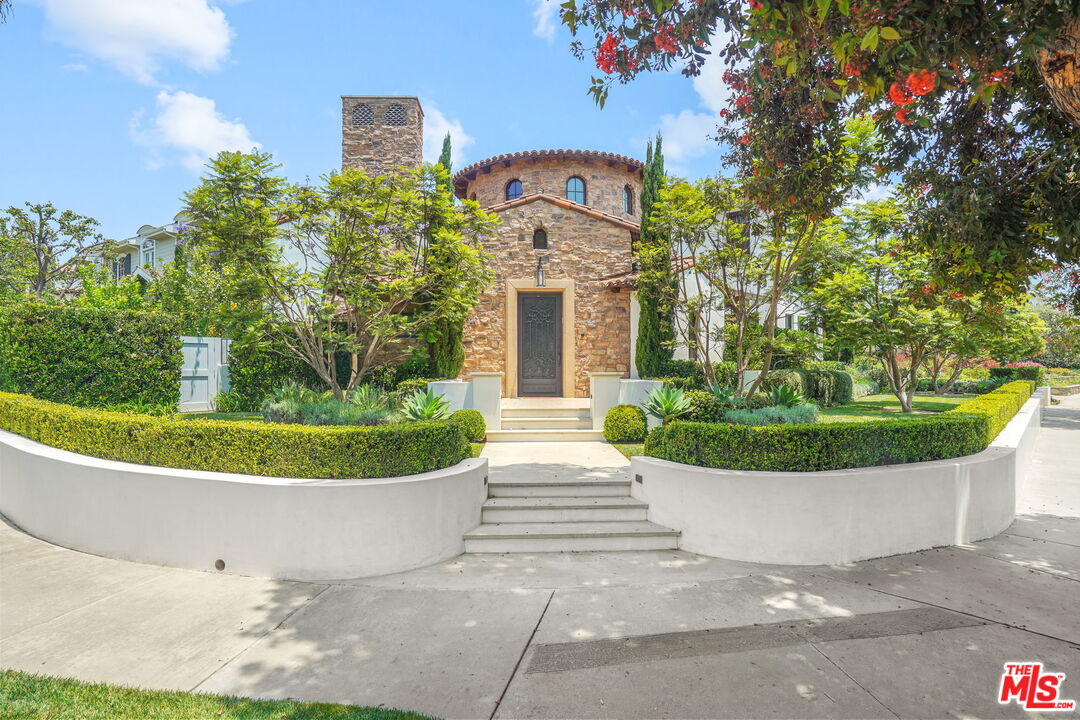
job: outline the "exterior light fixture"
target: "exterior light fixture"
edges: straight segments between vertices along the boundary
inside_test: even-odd
[[[535,286],[539,288],[545,287],[545,272],[543,266],[544,256],[538,256],[538,260],[535,272]]]

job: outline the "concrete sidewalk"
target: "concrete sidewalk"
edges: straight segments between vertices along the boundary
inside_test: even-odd
[[[1063,696],[1080,699],[1080,434],[1080,397],[1046,412],[1033,473],[1020,492],[1019,517],[1006,533],[988,541],[836,567],[786,568],[702,557],[679,551],[471,556],[404,574],[322,584],[293,583],[168,569],[99,558],[51,546],[5,526],[0,527],[0,666],[135,686],[400,707],[449,718],[854,717],[1018,717],[1024,712],[995,702],[998,683],[1005,661],[1041,659],[1051,670],[1067,673]],[[603,463],[554,453],[552,473],[576,472],[585,461],[609,474],[624,466],[614,449],[604,447]],[[507,448],[491,448],[510,455],[493,461],[509,473],[528,463]]]

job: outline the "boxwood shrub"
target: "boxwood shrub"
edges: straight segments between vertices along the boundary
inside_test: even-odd
[[[165,467],[296,478],[358,478],[402,476],[449,467],[471,456],[471,448],[461,423],[446,420],[363,427],[270,424],[253,421],[190,420],[87,409],[54,403],[18,394],[0,393],[0,428],[50,446],[98,458]]]
[[[472,442],[481,442],[485,441],[487,432],[486,423],[482,414],[478,411],[474,409],[461,409],[450,414],[449,420],[459,424],[465,433],[467,438]]]
[[[39,302],[27,302],[6,308],[0,316],[0,337],[7,346],[4,355],[4,383],[7,389],[40,398],[85,407],[132,405],[147,407],[165,406],[173,410],[179,402],[182,360],[179,319],[166,313],[83,308]]]
[[[642,442],[648,433],[646,415],[641,407],[626,404],[615,406],[607,412],[604,422],[604,436],[607,441],[612,443],[625,442]]]
[[[879,420],[850,423],[830,423],[807,425],[780,425],[756,427],[730,424],[677,421],[651,432],[645,444],[645,454],[670,461],[707,467],[764,471],[819,471],[945,459],[973,454],[983,450],[1026,401],[1033,389],[1033,383],[1022,381],[1008,384],[988,394],[965,402],[951,410],[934,417]]]

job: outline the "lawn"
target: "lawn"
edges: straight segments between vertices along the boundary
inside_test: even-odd
[[[617,443],[611,445],[628,459],[634,456],[643,454],[644,445],[640,443]]]
[[[864,397],[851,403],[822,409],[819,415],[819,422],[825,423],[838,422],[853,422],[867,420],[883,420],[900,417],[924,418],[950,409],[975,395],[961,395],[939,396],[931,394],[917,394],[913,402],[914,413],[907,415],[900,412],[899,402],[893,394],[878,394]]]
[[[305,703],[289,701],[259,701],[241,698],[181,692],[139,690],[108,685],[53,678],[6,670],[0,672],[0,710],[6,720],[111,720],[117,718],[138,718],[142,720],[186,720],[194,718],[213,718],[217,720],[314,720],[318,719],[381,720],[423,719],[427,716],[387,709],[319,703]]]

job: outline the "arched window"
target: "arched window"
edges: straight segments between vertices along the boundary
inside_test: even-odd
[[[522,185],[521,181],[517,179],[514,179],[507,183],[505,195],[507,200],[513,200],[522,197]]]
[[[374,113],[369,105],[363,104],[359,104],[353,108],[351,121],[353,126],[374,125],[375,119]]]
[[[471,192],[470,200],[475,201],[477,200],[477,195],[474,191],[472,194]]]
[[[634,196],[633,189],[628,185],[624,187],[623,197],[624,203],[624,212],[628,214],[634,214]]]
[[[533,234],[533,249],[548,249],[548,237],[546,231],[541,228],[537,228]]]
[[[566,198],[574,202],[581,204],[586,204],[586,186],[585,182],[582,178],[575,176],[568,179],[566,185]]]
[[[384,114],[384,124],[392,126],[402,126],[406,125],[407,119],[407,112],[404,106],[398,103],[394,103],[388,107]]]

